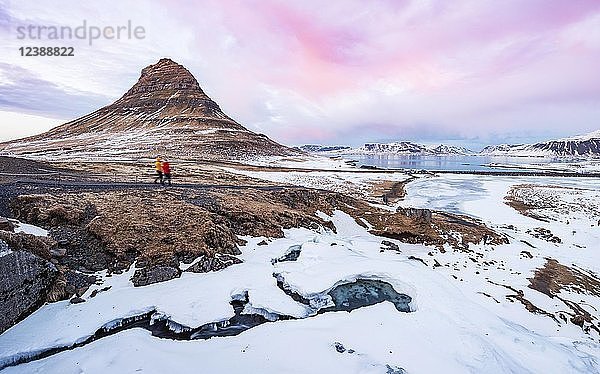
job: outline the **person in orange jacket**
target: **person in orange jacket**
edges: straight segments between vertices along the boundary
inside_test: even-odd
[[[162,162],[162,171],[164,176],[164,180],[169,184],[170,187],[172,185],[171,178],[171,170],[169,162],[165,160],[165,161]]]
[[[155,163],[156,177],[154,180],[154,182],[155,184],[159,182],[159,180],[161,184],[164,184],[163,175],[163,169],[162,162],[160,156],[157,156]]]

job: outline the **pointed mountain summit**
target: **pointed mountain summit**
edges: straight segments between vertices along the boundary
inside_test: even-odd
[[[262,135],[250,131],[223,113],[219,106],[203,91],[194,76],[184,67],[169,59],[164,58],[142,70],[140,78],[123,96],[113,103],[85,116],[59,126],[43,134],[0,144],[1,153],[35,158],[74,159],[134,159],[152,157],[158,154],[176,159],[219,159],[242,160],[265,156],[282,156],[296,154],[294,150],[279,144]]]

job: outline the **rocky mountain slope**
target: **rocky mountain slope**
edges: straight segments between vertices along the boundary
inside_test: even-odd
[[[119,157],[125,159],[152,157],[158,154],[177,159],[244,159],[265,156],[291,155],[296,152],[271,140],[265,135],[253,133],[223,113],[219,106],[203,91],[194,76],[184,67],[169,59],[162,59],[156,63],[144,68],[137,83],[115,102],[94,112],[57,127],[43,134],[0,144],[0,153],[47,159],[75,158],[86,159]]]
[[[504,144],[487,146],[481,152],[481,154],[499,156],[537,157],[600,157],[600,130],[584,135],[530,144],[520,144],[516,145]]]

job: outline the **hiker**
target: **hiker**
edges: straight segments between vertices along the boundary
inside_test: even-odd
[[[163,175],[163,169],[162,162],[160,157],[159,155],[156,159],[155,164],[155,168],[157,176],[156,177],[154,180],[155,185],[157,183],[158,183],[159,180],[161,184],[164,184]]]
[[[171,180],[171,171],[169,162],[165,160],[165,161],[162,162],[162,170],[164,177],[164,181],[169,183],[167,184],[170,186],[172,185]]]

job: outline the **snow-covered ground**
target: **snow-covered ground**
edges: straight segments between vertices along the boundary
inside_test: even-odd
[[[108,278],[101,272],[104,284],[92,287],[84,296],[85,303],[71,305],[68,301],[48,304],[0,336],[0,363],[47,348],[73,344],[93,334],[99,327],[116,325],[120,319],[153,310],[182,326],[195,327],[208,322],[225,321],[234,314],[229,302],[248,292],[247,312],[259,312],[266,316],[287,315],[299,318],[262,324],[236,336],[187,341],[178,341],[154,337],[146,330],[132,329],[38,360],[4,369],[8,373],[200,372],[323,373],[406,373],[594,373],[600,371],[600,337],[593,329],[588,335],[577,325],[530,312],[513,295],[520,291],[525,299],[549,313],[569,312],[563,302],[527,287],[535,269],[542,267],[548,258],[598,274],[600,270],[600,229],[591,217],[573,214],[569,223],[551,220],[544,222],[525,216],[506,204],[504,198],[515,185],[575,187],[584,194],[600,192],[600,181],[583,178],[516,178],[447,175],[419,178],[407,185],[407,198],[397,205],[429,208],[472,215],[510,237],[510,244],[498,246],[479,244],[461,252],[447,247],[444,254],[432,247],[395,242],[401,251],[381,250],[383,238],[372,235],[339,210],[331,218],[338,232],[286,229],[284,238],[267,241],[269,245],[257,246],[263,238],[245,238],[249,243],[241,249],[243,262],[220,271],[203,274],[184,273],[181,278],[135,289],[129,280],[134,270]],[[324,302],[333,286],[358,279],[381,279],[412,298],[410,313],[400,312],[391,303],[385,302],[348,312],[316,314],[316,309],[293,300],[277,286],[275,275],[279,275],[290,289],[309,299]],[[301,174],[264,172],[263,179],[313,186],[320,181],[331,188],[368,184],[375,174],[337,175],[342,182],[336,182],[333,176],[319,171]],[[575,300],[597,318],[600,307],[599,296],[560,291],[563,298]],[[561,243],[548,242],[527,232],[541,226],[561,238]],[[301,253],[296,261],[271,262],[299,245]],[[91,298],[91,291],[108,286],[112,288]],[[389,180],[403,180],[407,175],[381,175]]]
[[[393,181],[397,182],[409,180],[410,175],[401,172],[395,173],[371,172],[357,172],[356,167],[351,171],[257,171],[229,168],[221,168],[232,173],[241,174],[250,177],[274,182],[291,184],[311,188],[323,189],[337,192],[367,196],[375,184],[385,181]]]
[[[15,225],[14,232],[18,233],[21,232],[27,234],[31,234],[37,236],[48,236],[48,231],[36,226],[28,224],[15,220],[11,220],[11,222]]]
[[[356,170],[356,167],[349,163],[351,160],[340,157],[329,157],[325,155],[309,154],[303,154],[305,155],[291,156],[267,156],[244,160],[244,162],[250,165],[287,168],[340,171],[347,170]]]

